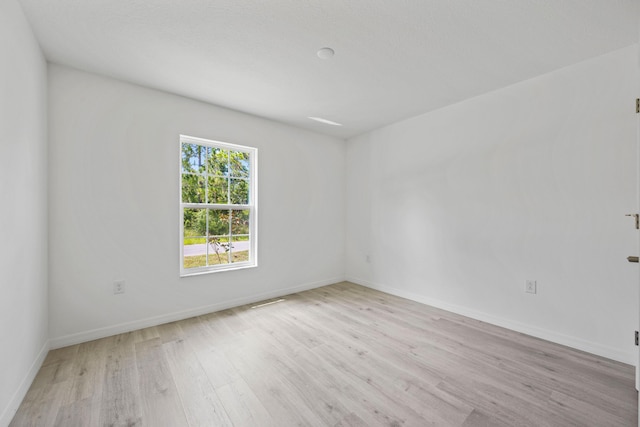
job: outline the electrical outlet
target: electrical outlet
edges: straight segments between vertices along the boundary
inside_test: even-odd
[[[118,280],[113,283],[113,294],[124,294],[125,292],[125,281],[123,280]]]
[[[537,292],[537,284],[535,280],[526,280],[525,288],[525,292],[533,294],[536,294]]]

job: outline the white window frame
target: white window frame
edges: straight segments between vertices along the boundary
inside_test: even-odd
[[[257,226],[258,208],[257,204],[258,152],[257,148],[223,142],[184,135],[180,135],[179,142],[179,220],[180,276],[185,277],[210,273],[256,267],[258,263],[257,243],[258,239]],[[249,164],[249,203],[245,205],[233,204],[198,203],[183,203],[182,198],[182,146],[186,143],[248,153],[250,155]],[[247,261],[190,268],[184,268],[184,208],[194,208],[220,210],[249,210],[249,257]]]

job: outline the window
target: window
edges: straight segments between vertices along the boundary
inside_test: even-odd
[[[180,194],[180,257],[181,276],[257,266],[257,210],[256,206],[257,196],[257,149],[253,148],[181,135],[180,140],[181,151]]]

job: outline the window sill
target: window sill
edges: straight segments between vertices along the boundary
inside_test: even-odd
[[[232,271],[242,270],[245,269],[257,267],[257,262],[252,263],[248,262],[246,263],[236,263],[231,267],[217,268],[193,269],[193,271],[189,270],[185,271],[181,269],[180,276],[181,278],[186,277],[198,276],[202,275]]]

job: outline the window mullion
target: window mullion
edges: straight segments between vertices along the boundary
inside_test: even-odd
[[[227,203],[231,205],[231,196],[230,198],[231,190],[231,167],[230,160],[231,152],[227,150]]]
[[[250,209],[252,205],[248,204],[231,204],[199,203],[181,203],[182,208],[191,208],[202,209],[207,208],[221,210],[226,210],[224,209],[233,210],[245,210]]]
[[[205,167],[203,179],[204,180],[205,192],[205,197],[204,201],[205,203],[209,203],[209,170],[209,162],[210,150],[211,150],[208,146],[205,152],[206,153],[205,158]]]
[[[229,217],[228,232],[229,240],[228,263],[231,263],[232,259],[232,210],[229,210],[228,213]]]
[[[209,214],[210,212],[208,208],[206,211],[206,219],[205,240],[205,265],[209,267]]]
[[[212,152],[212,148],[207,146],[206,150],[205,165],[204,181],[205,189],[205,203],[209,204],[210,199],[209,198],[209,158]],[[205,247],[205,265],[209,267],[209,231],[210,229],[209,224],[210,210],[208,209],[206,210]]]

